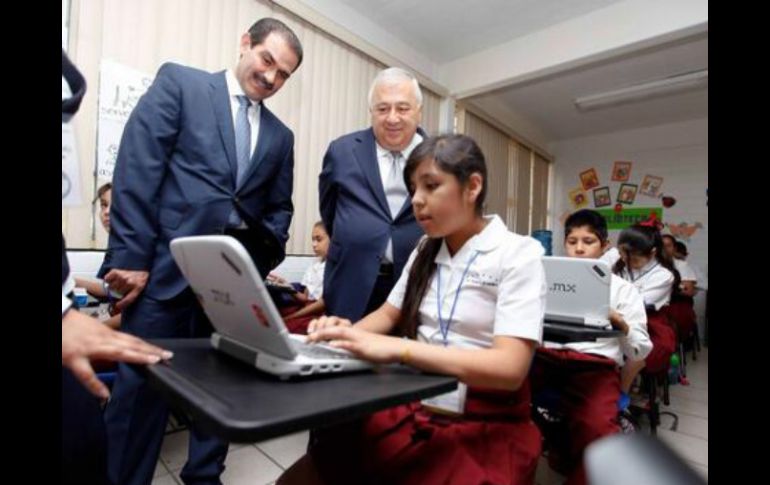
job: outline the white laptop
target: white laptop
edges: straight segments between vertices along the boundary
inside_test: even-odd
[[[607,263],[601,260],[564,257],[542,257],[548,289],[546,300],[545,322],[599,328],[612,328],[609,319],[611,270]]]
[[[213,235],[175,238],[170,244],[172,255],[191,287],[216,331],[212,334],[211,341],[214,348],[255,366],[262,371],[282,377],[354,371],[369,369],[374,365],[354,357],[349,352],[326,345],[305,343],[306,336],[289,333],[262,280],[248,252],[236,239],[229,236]]]

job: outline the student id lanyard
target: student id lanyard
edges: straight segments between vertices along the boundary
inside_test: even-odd
[[[654,265],[645,271],[639,274],[638,276],[634,277],[634,276],[633,272],[630,267],[628,272],[632,282],[638,281],[649,273],[659,265],[660,264],[656,262]]]
[[[449,328],[454,315],[455,309],[464,280],[471,265],[478,255],[480,251],[476,251],[469,260],[458,284],[453,302],[451,308],[448,320],[443,320],[442,315],[441,281],[441,266],[437,264],[437,301],[439,325],[443,340],[444,347],[448,345],[448,338]]]

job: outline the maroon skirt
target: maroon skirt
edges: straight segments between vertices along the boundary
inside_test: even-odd
[[[530,394],[528,380],[519,391],[511,392],[469,388],[464,416],[452,417],[427,411],[419,402],[402,405],[376,413],[363,420],[315,431],[310,451],[314,464],[327,484],[391,484],[430,485],[533,484],[541,448],[541,434],[530,418]]]
[[[670,363],[670,359],[676,348],[676,336],[674,330],[669,324],[667,315],[668,307],[663,307],[660,311],[647,311],[647,326],[649,335],[653,345],[653,349],[645,359],[646,367],[647,372],[656,373],[668,370]]]
[[[282,317],[284,317],[284,322],[289,332],[289,333],[306,335],[309,324],[313,319],[318,318],[324,315],[323,311],[317,312],[300,317],[290,319],[286,319],[286,317],[308,305],[313,302],[310,302],[306,304],[298,304],[284,307],[279,310]]]
[[[693,333],[696,325],[696,316],[692,297],[680,296],[674,296],[668,306],[668,315],[678,324],[679,334],[682,338],[687,338]]]

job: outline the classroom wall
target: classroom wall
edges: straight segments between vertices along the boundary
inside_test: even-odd
[[[178,62],[214,72],[233,67],[238,59],[238,43],[240,36],[257,19],[268,16],[278,18],[293,29],[303,44],[304,58],[301,66],[282,89],[264,103],[295,133],[295,158],[293,199],[295,211],[286,250],[289,254],[312,254],[310,235],[313,225],[320,217],[318,207],[318,177],[326,148],[332,140],[346,133],[370,126],[367,96],[370,83],[383,64],[266,0],[197,0],[191,9],[188,0],[168,0],[161,2],[150,0],[72,0],[70,25],[69,55],[88,81],[88,90],[78,113],[73,121],[79,158],[83,205],[62,209],[62,229],[69,248],[105,248],[108,236],[93,217],[94,180],[99,74],[99,62],[108,59],[153,76],[161,64],[168,61]],[[423,87],[422,126],[431,134],[438,133],[440,96]],[[91,238],[93,224],[96,238]]]
[[[614,208],[621,183],[610,181],[614,161],[632,161],[629,183],[641,185],[646,174],[662,177],[661,194],[675,198],[676,202],[672,208],[663,208],[663,222],[669,224],[663,232],[668,233],[679,230],[694,231],[689,237],[678,236],[688,247],[690,255],[688,261],[704,276],[698,283],[707,286],[708,270],[708,212],[707,199],[708,177],[708,119],[699,119],[657,126],[560,141],[551,144],[549,148],[554,157],[554,183],[551,194],[551,205],[554,209],[554,255],[563,255],[563,221],[574,208],[568,196],[569,192],[581,185],[579,173],[595,167],[599,180],[599,187],[609,186],[612,202],[610,208]],[[625,206],[631,208],[662,207],[662,199],[641,195],[638,191],[634,204]],[[700,291],[696,299],[696,312],[703,337],[705,293]],[[595,208],[591,190],[586,192],[589,202],[586,208]],[[620,231],[610,231],[610,239],[615,242]]]

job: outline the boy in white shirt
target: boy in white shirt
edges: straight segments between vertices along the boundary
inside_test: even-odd
[[[623,332],[621,337],[601,338],[594,342],[551,343],[546,341],[544,347],[537,350],[531,373],[533,395],[544,389],[554,388],[560,395],[559,403],[565,416],[569,432],[567,443],[554,443],[564,445],[568,448],[559,454],[549,454],[549,458],[558,456],[564,459],[569,484],[586,483],[582,457],[585,447],[597,439],[618,432],[618,403],[621,393],[619,368],[624,365],[624,358],[635,361],[643,360],[653,347],[647,332],[647,320],[642,296],[632,284],[613,274],[611,278],[610,313],[609,318],[614,328]],[[609,245],[606,220],[595,211],[585,209],[573,213],[565,222],[565,250],[570,257],[599,259]],[[552,467],[560,468],[554,461]]]

